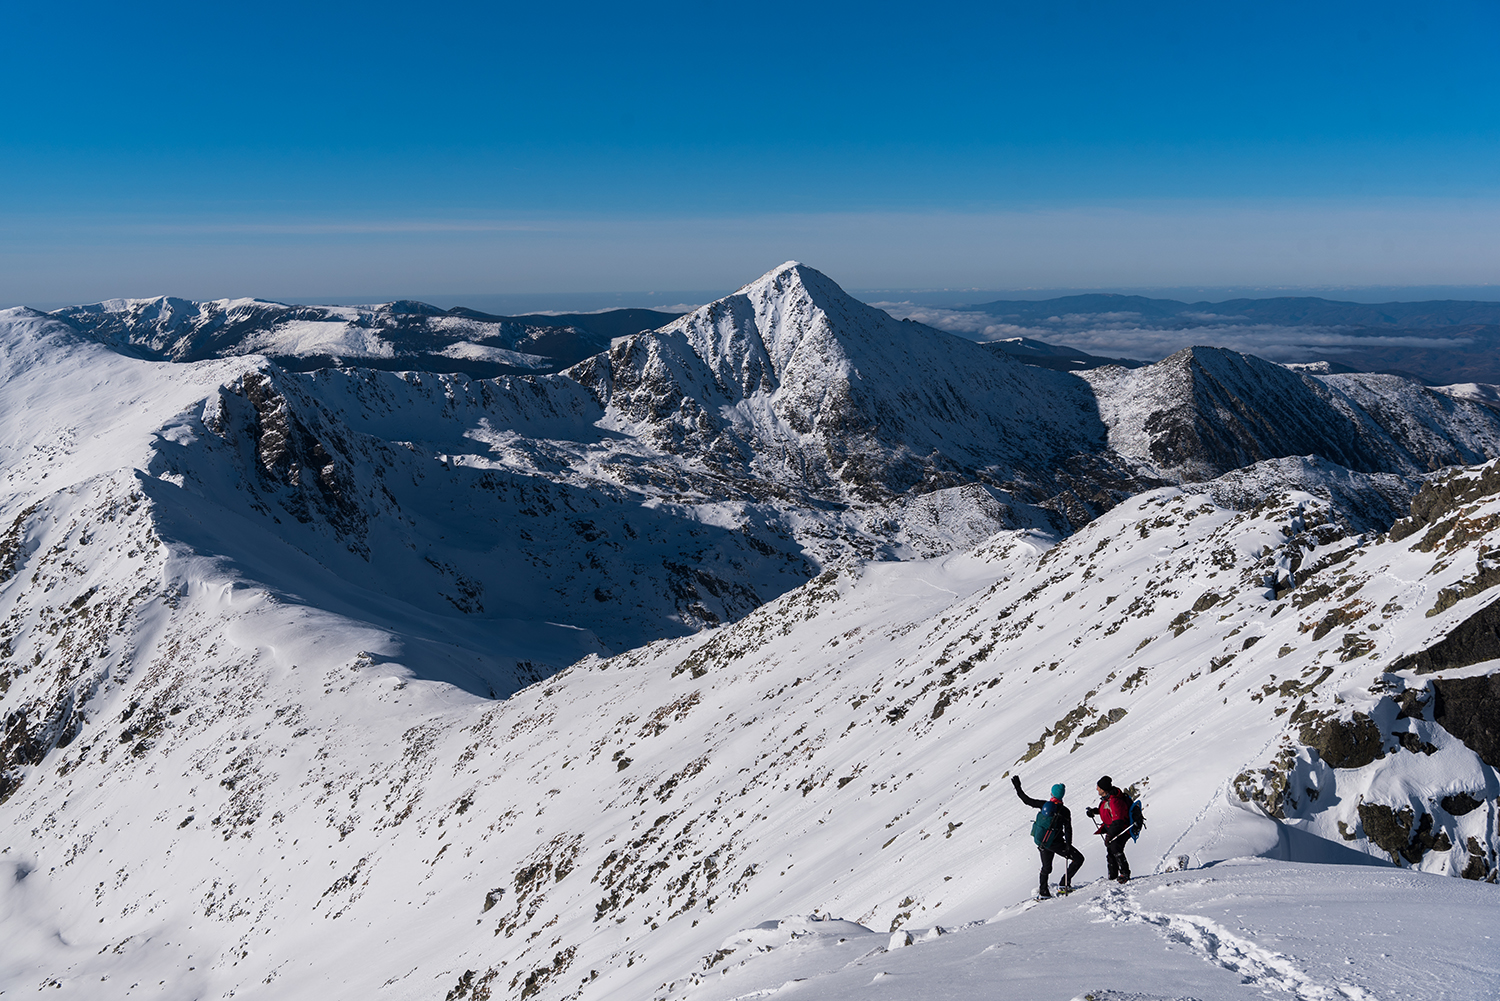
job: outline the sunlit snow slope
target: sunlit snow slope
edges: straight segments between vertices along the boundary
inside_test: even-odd
[[[1343,539],[1312,494],[1273,495],[1261,511],[1237,513],[1172,489],[1125,504],[1061,545],[1005,537],[962,557],[831,572],[730,627],[606,661],[585,662],[500,704],[472,699],[445,685],[416,680],[442,652],[396,647],[388,637],[233,586],[199,561],[164,558],[173,593],[152,595],[125,634],[133,667],[98,680],[77,736],[29,768],[9,800],[5,921],[26,947],[6,952],[5,984],[155,979],[164,996],[271,995],[390,992],[389,996],[675,996],[709,988],[734,954],[718,955],[739,930],[791,914],[830,913],[882,931],[984,920],[1027,893],[1035,877],[1028,813],[1009,792],[1007,773],[1084,791],[1100,773],[1137,785],[1151,824],[1132,852],[1139,873],[1251,854],[1326,859],[1342,844],[1439,873],[1493,876],[1497,780],[1482,739],[1447,729],[1433,698],[1485,667],[1387,674],[1396,659],[1473,614],[1481,595],[1425,616],[1443,588],[1463,588],[1475,569],[1439,547]],[[81,615],[50,634],[45,625],[88,591],[61,555],[81,544],[62,522],[21,572],[56,580],[11,655],[21,664],[58,643],[77,661],[114,632]],[[1295,547],[1304,582],[1277,601],[1262,582]],[[18,671],[12,693],[73,685],[67,671]],[[1489,494],[1470,515],[1491,545],[1500,499]]]
[[[1070,536],[1024,526],[927,560],[871,562],[836,532],[877,510],[894,538],[951,502],[934,538],[963,519],[962,485],[861,509],[706,492],[733,480],[629,426],[617,392],[585,377],[487,379],[345,370],[289,374],[255,356],[178,366],[123,357],[43,314],[7,311],[0,367],[0,723],[0,991],[86,997],[721,998],[760,996],[798,978],[829,996],[901,984],[901,996],[990,997],[1007,981],[1037,997],[1232,997],[1245,982],[1289,998],[1474,996],[1496,968],[1478,919],[1497,905],[1500,461],[1417,479],[1401,471],[1350,471],[1323,458],[1271,458],[1198,484],[1159,487],[1119,501]],[[1081,810],[1103,773],[1142,796],[1149,826],[1129,852],[1139,880],[1018,911],[1037,884],[1030,819],[1008,781],[1019,774],[1033,796],[1067,782],[1092,880],[1104,867]],[[719,410],[725,441],[760,444],[785,422],[775,365],[747,396],[761,411]],[[1018,968],[1052,962],[1068,974],[1039,985]],[[916,442],[934,426],[941,407],[905,424]],[[805,336],[828,316],[812,289]],[[866,350],[840,334],[824,354]]]

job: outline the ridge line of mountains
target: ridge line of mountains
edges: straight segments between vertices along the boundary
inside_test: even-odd
[[[140,468],[165,469],[328,571],[337,589],[358,585],[431,611],[572,623],[615,650],[736,618],[841,560],[926,558],[956,551],[1006,529],[1071,534],[1130,496],[1164,484],[1207,481],[1262,461],[1301,456],[1409,484],[1371,489],[1356,515],[1363,529],[1393,522],[1424,472],[1500,456],[1500,411],[1392,375],[1303,373],[1224,349],[1191,347],[1149,366],[1053,371],[863,304],[816,270],[790,261],[723,299],[653,329],[608,339],[606,348],[555,374],[470,375],[405,369],[434,339],[475,347],[474,319],[431,310],[282,315],[281,345],[312,346],[316,362],[329,338],[380,338],[377,362],[296,370],[246,352],[267,342],[266,317],[253,299],[199,306],[161,300],[114,303],[106,311],[12,312],[13,327],[44,339],[62,331],[104,350],[164,359],[210,356],[235,370],[199,409],[191,436],[154,446]],[[539,328],[486,320],[482,335],[532,337]],[[205,361],[172,363],[161,373],[198,373]],[[511,691],[516,678],[499,678],[478,690]],[[380,326],[415,316],[417,327]],[[636,314],[606,321],[634,326]]]
[[[352,306],[291,305],[256,299],[227,299],[202,302],[163,296],[146,299],[117,299],[51,311],[76,328],[159,360],[193,361],[256,350],[297,371],[347,362],[395,370],[408,367],[486,377],[519,372],[556,372],[606,348],[612,339],[663,326],[681,314],[633,307],[584,313],[493,314],[460,306],[445,309],[415,300]],[[1156,330],[1203,331],[1207,339],[1242,326],[1338,334],[1340,344],[1320,349],[1315,338],[1305,349],[1309,362],[1333,373],[1361,371],[1404,375],[1436,386],[1465,382],[1500,383],[1500,303],[1456,300],[1364,304],[1308,296],[1192,302],[1108,293],[1091,293],[1040,300],[1004,300],[952,307],[950,313],[982,315],[1000,323],[1066,336],[1082,326],[1138,323]],[[1113,364],[1135,367],[1147,363],[1134,358],[1100,356],[1026,336],[981,341],[994,350],[1014,355],[1031,364],[1074,370]]]
[[[1457,326],[1500,326],[1500,302],[1464,300],[1433,300],[1369,304],[1311,296],[1282,296],[1191,302],[1115,293],[1089,293],[1038,300],[999,300],[953,308],[1024,320],[1037,320],[1067,314],[1089,315],[1126,313],[1158,321],[1173,321],[1183,326],[1200,325],[1206,319],[1285,325],[1315,325],[1407,329],[1426,329]]]
[[[159,980],[169,996],[315,996],[332,974],[354,992],[416,998],[717,998],[749,994],[750,928],[790,914],[835,913],[881,931],[982,921],[1035,887],[1035,856],[1003,777],[1064,780],[1076,790],[1109,773],[1147,799],[1152,828],[1130,852],[1143,876],[1243,856],[1397,866],[1434,878],[1500,879],[1497,594],[1500,579],[1500,411],[1396,375],[1308,373],[1221,348],[1191,347],[1149,366],[1041,367],[860,303],[816,269],[790,261],[717,302],[620,337],[563,369],[486,376],[402,367],[393,328],[310,314],[287,321],[310,359],[336,341],[386,359],[295,369],[251,350],[264,332],[229,305],[199,329],[142,309],[133,321],[0,310],[0,935],[0,986]],[[477,318],[416,312],[409,343],[433,356],[456,344],[542,358],[476,332]]]

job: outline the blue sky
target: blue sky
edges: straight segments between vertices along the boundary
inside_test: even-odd
[[[0,302],[59,302],[123,295],[315,297],[732,287],[789,257],[808,261],[850,287],[1477,284],[1500,281],[1500,82],[1500,4],[1064,3],[856,4],[99,3],[3,5],[0,16]]]

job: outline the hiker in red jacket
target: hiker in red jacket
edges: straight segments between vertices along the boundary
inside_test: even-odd
[[[1039,849],[1041,862],[1038,897],[1046,898],[1052,897],[1049,888],[1049,877],[1053,867],[1054,856],[1060,856],[1070,862],[1059,886],[1059,894],[1071,893],[1073,878],[1084,862],[1084,856],[1072,844],[1072,831],[1070,811],[1063,803],[1065,785],[1059,782],[1051,787],[1051,797],[1045,801],[1029,797],[1024,793],[1019,776],[1011,776],[1017,796],[1027,805],[1040,811],[1037,822],[1033,827],[1033,836]]]
[[[1124,853],[1125,844],[1132,831],[1129,797],[1114,786],[1109,776],[1104,776],[1097,782],[1097,791],[1101,802],[1097,808],[1091,807],[1085,811],[1089,817],[1098,819],[1099,826],[1095,833],[1103,835],[1105,844],[1108,878],[1124,884],[1130,879],[1130,868]]]

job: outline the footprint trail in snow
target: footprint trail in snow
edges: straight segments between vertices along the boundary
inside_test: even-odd
[[[1216,922],[1197,915],[1154,912],[1142,909],[1129,891],[1122,888],[1108,890],[1090,905],[1101,921],[1136,922],[1154,926],[1171,942],[1187,946],[1208,961],[1242,976],[1247,984],[1286,992],[1303,1001],[1377,1001],[1375,995],[1357,985],[1341,982],[1331,985],[1320,983],[1289,956],[1263,947],[1251,940],[1235,935]]]

